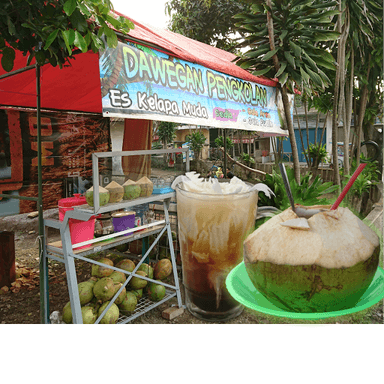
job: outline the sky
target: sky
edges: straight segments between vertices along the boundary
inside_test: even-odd
[[[165,15],[165,4],[168,0],[111,0],[114,7],[114,9],[135,20],[142,23],[149,24],[155,27],[166,29],[166,26],[169,20],[169,16]]]

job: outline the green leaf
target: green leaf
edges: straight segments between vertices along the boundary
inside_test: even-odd
[[[14,65],[15,55],[15,51],[13,48],[9,47],[5,47],[2,51],[1,63],[4,70],[8,72],[12,71]]]
[[[107,43],[108,47],[112,48],[116,48],[118,44],[118,40],[116,35],[115,33],[111,34],[113,35],[107,36]]]
[[[285,84],[288,78],[288,73],[286,72],[282,74],[280,78],[279,76],[279,83],[283,85]]]
[[[72,55],[72,51],[70,46],[73,44],[75,36],[75,32],[72,30],[67,30],[63,31],[63,29],[61,32],[65,43],[68,51],[69,55]],[[70,40],[70,31],[72,31],[73,38],[72,43]]]
[[[71,14],[70,19],[73,25],[73,28],[78,30],[78,31],[82,33],[85,32],[88,28],[87,20],[86,19],[84,15],[77,9]]]
[[[300,67],[300,71],[301,75],[305,82],[309,83],[310,79],[310,76],[306,73],[302,67]]]
[[[278,52],[279,48],[275,48],[274,50],[270,51],[263,56],[262,61],[266,61],[270,59]]]
[[[290,65],[293,69],[296,69],[295,59],[294,58],[290,53],[291,52],[285,51],[284,52],[284,56]]]
[[[301,47],[300,47],[291,40],[290,39],[289,44],[293,52],[295,57],[300,58],[301,56],[301,51],[302,51]]]
[[[75,34],[74,45],[79,48],[82,52],[87,52],[88,48],[88,47],[84,38],[78,31],[75,31]]]
[[[318,31],[314,33],[314,40],[315,42],[320,41],[331,41],[336,40],[339,38],[340,34],[339,32],[331,31]]]
[[[77,6],[76,0],[67,0],[64,5],[63,8],[65,12],[70,17],[76,8],[76,4]]]
[[[317,73],[318,69],[316,63],[305,51],[304,49],[303,52],[303,53],[309,65],[311,66],[312,70],[316,71]]]
[[[280,76],[285,70],[287,66],[287,62],[283,62],[279,63],[281,64],[279,69],[275,76],[275,77],[279,78]]]
[[[254,71],[251,73],[255,76],[260,76],[265,74],[269,72],[272,69],[269,67],[265,68],[260,70]]]
[[[283,30],[280,36],[280,41],[283,41],[286,36],[287,36],[288,32],[287,30]]]
[[[10,17],[8,16],[7,15],[7,20],[8,30],[10,34],[11,35],[15,35],[16,33],[16,29]]]
[[[42,51],[37,51],[36,53],[35,51],[35,56],[36,60],[39,65],[44,65],[45,63],[46,57],[44,52]]]
[[[29,66],[30,65],[32,61],[35,56],[35,54],[33,50],[32,52],[28,57],[26,66]]]
[[[267,53],[270,49],[269,45],[267,46],[258,48],[258,49],[247,51],[244,56],[251,58],[259,57],[261,55]]]
[[[91,14],[86,6],[87,5],[85,5],[82,3],[80,3],[79,6],[80,11],[85,15],[88,17],[92,16],[91,15]]]
[[[324,87],[324,84],[321,77],[316,73],[309,68],[309,67],[305,65],[306,72],[308,73],[312,81],[316,84],[321,87]]]
[[[44,50],[47,50],[56,38],[59,31],[57,28],[55,31],[51,32],[49,36],[47,37],[45,47],[44,45]]]
[[[103,49],[104,47],[104,43],[97,35],[91,34],[91,36],[93,43],[95,46],[97,50]]]

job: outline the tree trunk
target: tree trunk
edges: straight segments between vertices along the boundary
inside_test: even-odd
[[[293,123],[290,113],[290,108],[287,87],[285,83],[281,89],[285,115],[287,123],[288,129],[291,145],[295,179],[298,185],[300,185],[300,166],[299,162],[298,151],[295,137]]]
[[[283,103],[284,108],[284,112],[286,119],[291,145],[294,171],[295,179],[298,185],[300,185],[300,167],[296,142],[294,132],[293,122],[290,113],[290,107],[287,88],[286,83],[282,86],[279,82]],[[267,10],[267,24],[270,49],[275,50],[274,33],[273,22],[271,13]],[[280,64],[276,53],[272,58],[276,72],[280,69]],[[271,8],[271,0],[266,0],[267,6]]]
[[[295,109],[297,121],[299,133],[300,135],[300,139],[302,147],[303,149],[304,147],[304,145],[302,132],[299,119],[299,115],[298,114],[296,105],[295,104]],[[306,158],[307,166],[309,167],[311,166],[310,162],[310,158],[308,153],[304,152],[305,160]]]
[[[306,99],[303,104],[304,104],[305,117],[306,125],[307,141],[307,150],[309,150],[309,129],[308,112],[307,104]],[[303,150],[304,152],[304,148],[303,146]]]
[[[315,132],[314,144],[317,145],[318,143],[317,137],[318,135],[318,127],[320,119],[320,112],[318,112],[316,117]]]
[[[344,134],[344,174],[349,176],[350,172],[350,132],[351,128],[352,108],[353,93],[354,71],[354,50],[352,45],[351,60],[351,71],[348,84],[347,82],[346,85],[345,111]]]

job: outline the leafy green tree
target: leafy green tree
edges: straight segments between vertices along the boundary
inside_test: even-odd
[[[241,12],[248,12],[250,5],[244,3],[240,0],[169,0],[166,4],[166,10],[171,19],[169,26],[170,30],[196,40],[216,47],[228,51],[234,51],[237,43],[233,38],[234,30],[234,21],[231,17]]]
[[[291,108],[288,94],[298,89],[309,94],[315,89],[322,90],[332,83],[322,68],[334,68],[334,58],[326,49],[324,42],[332,41],[338,38],[340,33],[333,31],[334,24],[333,19],[338,13],[336,1],[319,2],[314,0],[243,0],[252,2],[250,12],[236,15],[237,22],[236,26],[239,31],[248,35],[242,46],[250,49],[238,60],[238,64],[244,68],[251,70],[254,75],[259,76],[263,75],[270,78],[278,78],[284,109],[285,120],[289,133],[291,143],[295,177],[296,182],[300,184],[300,176],[299,161],[292,119],[290,113]]]
[[[176,135],[176,123],[170,122],[162,121],[158,123],[157,134],[158,135],[163,144],[163,148],[165,149],[167,148],[167,144],[172,142]]]
[[[191,133],[191,134],[186,136],[186,141],[190,142],[190,146],[196,155],[196,160],[200,159],[201,151],[206,141],[206,138],[202,132],[196,131]]]
[[[168,144],[173,142],[174,139],[176,135],[176,125],[178,124],[171,122],[161,121],[157,123],[157,128],[155,132],[159,137],[159,138],[163,145],[163,149],[167,149]],[[164,153],[163,158],[164,164],[167,164],[168,160],[168,154]]]
[[[215,139],[215,143],[217,147],[224,147],[224,140],[223,136],[220,136]],[[234,144],[232,140],[228,137],[226,137],[226,146],[227,150],[233,148]]]
[[[0,47],[1,65],[8,73],[13,69],[16,50],[21,51],[24,55],[28,55],[27,65],[29,65],[34,57],[39,65],[43,65],[48,62],[53,66],[61,66],[68,61],[76,53],[91,50],[95,52],[104,49],[106,45],[113,48],[117,46],[117,37],[114,30],[127,34],[134,26],[132,22],[123,17],[114,17],[111,13],[113,6],[111,0],[10,0],[2,2],[0,12]]]

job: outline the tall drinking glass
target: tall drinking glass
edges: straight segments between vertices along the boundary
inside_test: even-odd
[[[228,273],[243,260],[243,241],[253,229],[257,211],[258,192],[254,191],[235,194],[206,194],[187,191],[181,188],[183,184],[179,183],[176,187],[178,224],[181,253],[183,280],[183,284],[185,288],[185,300],[187,309],[195,316],[204,320],[215,321],[229,320],[241,314],[243,306],[234,300],[226,289],[225,282]]]

